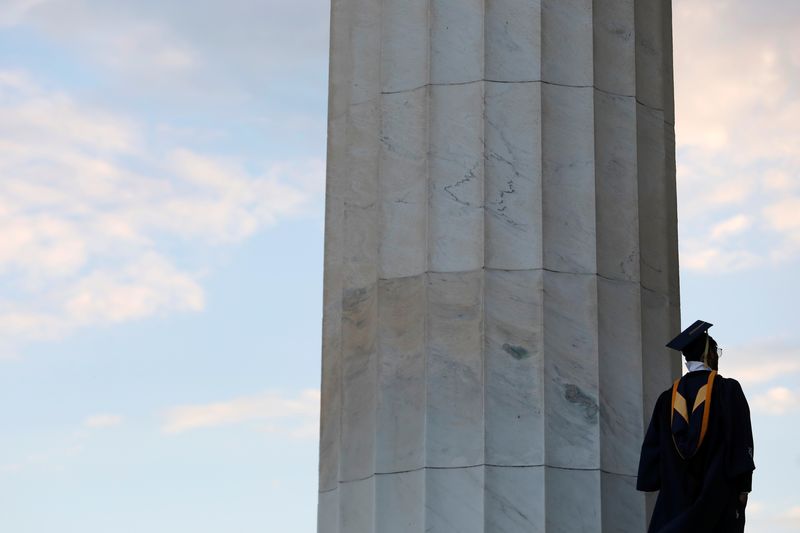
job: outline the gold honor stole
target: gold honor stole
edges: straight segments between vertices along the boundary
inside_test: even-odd
[[[711,371],[705,384],[698,389],[693,404],[691,412],[689,412],[684,389],[683,394],[679,390],[681,379],[675,381],[672,390],[672,420],[671,424],[673,441],[676,450],[683,459],[691,458],[699,449],[703,442],[707,433],[711,404],[713,386],[717,371]],[[701,412],[697,411],[702,407]]]

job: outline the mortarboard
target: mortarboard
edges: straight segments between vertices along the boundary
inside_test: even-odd
[[[707,330],[714,325],[713,324],[700,320],[698,320],[684,330],[677,336],[670,341],[666,346],[675,350],[682,351],[696,340],[701,339],[707,334]]]

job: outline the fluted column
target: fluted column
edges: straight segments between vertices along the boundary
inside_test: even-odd
[[[332,0],[318,531],[322,533],[645,532],[647,503],[634,489],[639,447],[655,398],[680,370],[663,345],[679,325],[670,2],[658,0]]]

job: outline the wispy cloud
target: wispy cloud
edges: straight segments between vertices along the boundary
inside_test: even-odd
[[[800,373],[800,360],[796,359],[769,359],[750,364],[734,366],[729,369],[732,376],[746,384],[760,384],[765,383],[793,374]]]
[[[725,350],[721,370],[723,374],[735,378],[748,386],[752,386],[768,384],[778,379],[789,378],[796,374],[800,374],[800,347],[795,343],[771,339],[759,339],[742,346],[735,346]]]
[[[167,410],[163,415],[162,429],[165,433],[177,434],[192,430],[238,424],[250,423],[260,430],[297,438],[316,438],[318,423],[320,395],[318,390],[309,389],[292,396],[270,391],[251,396],[244,396],[225,401],[204,404],[176,406]]]
[[[184,264],[167,242],[177,238],[194,247],[240,242],[285,217],[300,215],[320,192],[324,173],[322,161],[260,162],[203,154],[181,146],[149,147],[149,124],[76,101],[64,92],[45,89],[22,71],[0,71],[0,228],[0,276],[6,289],[0,307],[0,356],[13,352],[13,344],[27,340],[62,336],[77,327],[130,320],[175,311],[199,311],[205,306],[199,267]]]
[[[107,68],[124,71],[128,74],[150,77],[157,74],[174,73],[190,70],[199,64],[199,56],[192,46],[158,18],[136,15],[126,4],[76,0],[66,2],[58,0],[10,0],[10,4],[0,11],[0,27],[26,25],[34,27],[73,48],[78,48],[85,55]]]
[[[14,26],[18,24],[28,16],[29,12],[38,6],[50,0],[5,0],[0,11],[0,28],[8,26]]]
[[[771,415],[782,415],[800,409],[800,392],[791,390],[785,387],[775,387],[770,389],[765,393],[756,396],[753,401],[753,405],[756,410]]]
[[[250,0],[194,0],[188,12],[184,0],[113,2],[102,0],[4,0],[0,15],[0,27],[21,26],[34,29],[61,48],[92,64],[92,69],[102,69],[123,83],[115,83],[116,90],[156,97],[167,94],[172,101],[198,98],[230,103],[232,99],[253,101],[274,85],[275,80],[293,74],[294,78],[325,75],[327,60],[329,3],[325,0],[297,0],[290,2],[254,2]],[[287,49],[287,43],[302,42],[304,46]]]
[[[747,31],[742,31],[743,21],[752,6],[729,0],[711,0],[699,3],[691,0],[675,0],[674,5],[676,98],[679,190],[682,266],[690,270],[715,273],[765,267],[796,258],[800,252],[800,224],[796,216],[800,195],[800,151],[800,101],[795,97],[800,89],[800,61],[796,53],[796,28],[784,22],[783,8],[759,9],[758,17],[771,19],[760,26],[749,24]]]
[[[794,523],[800,526],[800,505],[797,505],[790,508],[785,512],[781,516],[781,517]]]
[[[757,531],[767,531],[781,533],[797,532],[800,527],[800,505],[789,505],[773,502],[758,501],[750,499],[748,503],[746,512],[748,516],[749,529]]]

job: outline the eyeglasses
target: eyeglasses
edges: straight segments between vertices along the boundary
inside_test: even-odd
[[[721,358],[723,354],[723,348],[721,347],[717,347],[717,350],[718,358]]]

